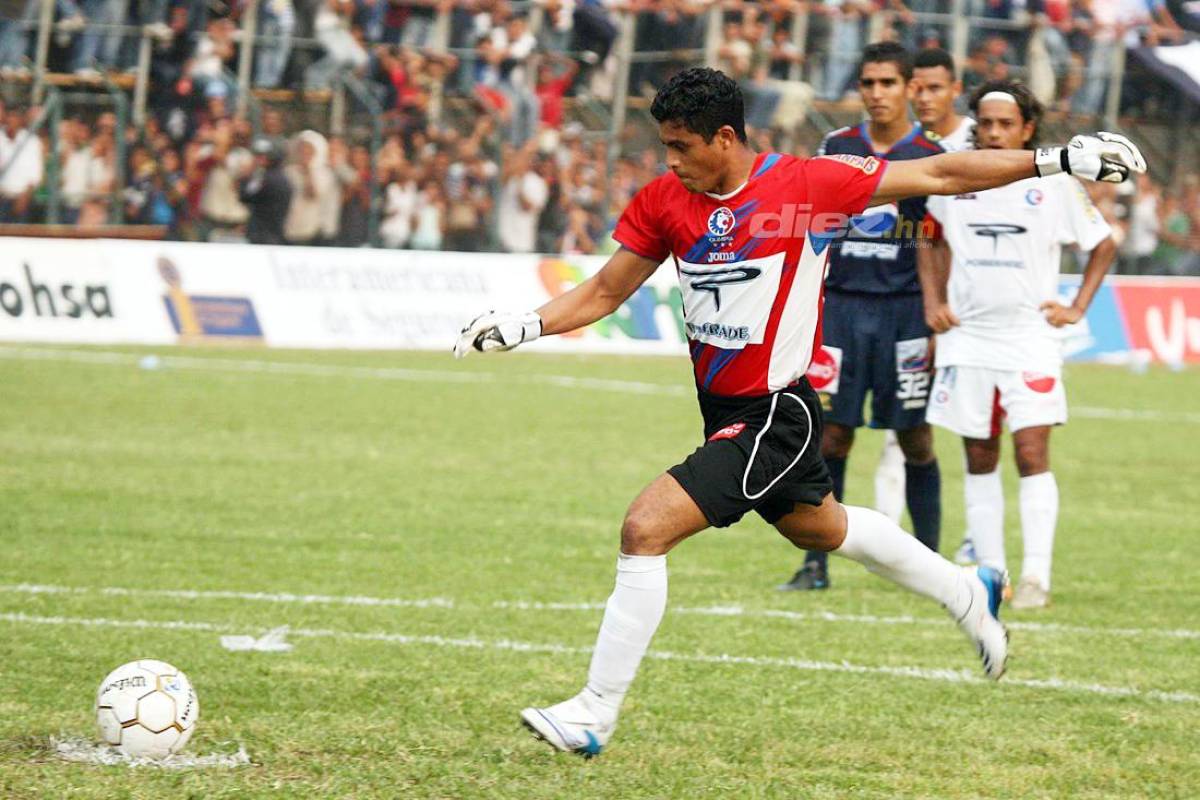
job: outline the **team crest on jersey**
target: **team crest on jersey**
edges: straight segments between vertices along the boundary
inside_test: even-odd
[[[710,215],[707,222],[707,228],[712,237],[727,237],[736,225],[736,218],[732,210],[725,206],[723,206],[714,210]]]
[[[1032,206],[1038,206],[1044,201],[1044,193],[1039,188],[1030,188],[1025,195],[1025,199],[1028,204]]]

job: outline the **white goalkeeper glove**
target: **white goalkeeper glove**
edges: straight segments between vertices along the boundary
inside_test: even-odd
[[[542,333],[542,320],[536,312],[517,313],[489,311],[477,317],[463,328],[454,346],[454,358],[463,358],[473,349],[480,352],[501,351],[511,350],[521,344],[536,340]]]
[[[1044,177],[1063,172],[1091,181],[1119,183],[1128,178],[1130,172],[1143,173],[1148,169],[1145,160],[1137,146],[1125,136],[1107,132],[1099,132],[1092,135],[1075,135],[1065,147],[1038,148],[1035,154],[1035,166],[1039,176]]]

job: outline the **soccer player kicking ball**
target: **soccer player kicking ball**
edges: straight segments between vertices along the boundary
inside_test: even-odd
[[[1042,180],[1031,178],[990,190],[929,199],[928,211],[939,223],[954,260],[948,274],[930,280],[938,289],[929,318],[937,333],[936,372],[927,419],[962,436],[967,462],[965,489],[967,523],[980,565],[1004,571],[1003,490],[998,469],[1000,421],[1006,416],[1012,436],[1020,482],[1020,508],[1024,545],[1023,573],[1011,602],[1016,609],[1044,607],[1049,603],[1051,560],[1059,497],[1048,454],[1050,429],[1068,419],[1063,383],[1060,327],[1082,319],[1117,251],[1110,230],[1078,181],[1061,171]],[[990,154],[1034,147],[1042,107],[1025,86],[1008,82],[990,82],[976,90],[970,105],[977,118],[976,145]],[[1079,293],[1070,307],[1056,302],[1061,248],[1066,243],[1091,252]],[[1039,149],[1036,159],[1040,170],[1052,156]]]
[[[620,706],[667,607],[666,555],[677,543],[711,526],[725,527],[754,510],[799,548],[820,548],[862,563],[866,568],[944,606],[978,651],[986,674],[994,680],[1004,674],[1008,634],[996,616],[1004,577],[994,568],[962,569],[935,554],[876,511],[839,505],[832,497],[830,476],[818,454],[821,424],[817,397],[804,378],[817,340],[828,235],[866,207],[911,196],[979,191],[1034,176],[1066,171],[1093,179],[1119,180],[1145,165],[1132,143],[1079,136],[1067,147],[1038,151],[966,152],[890,164],[871,158],[841,156],[804,159],[773,153],[756,153],[747,146],[742,95],[735,82],[716,70],[693,67],[674,76],[660,89],[652,105],[670,171],[642,188],[621,217],[614,235],[622,247],[597,274],[532,313],[486,313],[467,324],[455,345],[455,354],[510,349],[543,335],[563,333],[595,322],[617,309],[669,256],[678,271],[706,441],[695,452],[650,483],[631,504],[623,522],[615,588],[608,599],[584,689],[564,703],[522,711],[523,723],[558,750],[597,755],[613,734]]]

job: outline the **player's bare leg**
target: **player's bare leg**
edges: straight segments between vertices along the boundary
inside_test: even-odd
[[[898,443],[904,455],[905,495],[916,538],[934,552],[939,551],[941,522],[941,489],[940,472],[933,445],[932,427],[928,424],[922,424],[910,429],[896,432]]]
[[[644,489],[628,508],[621,532],[621,552],[618,559],[616,585],[607,602],[589,669],[587,684],[578,695],[548,708],[526,708],[521,715],[523,723],[537,735],[559,750],[576,752],[589,757],[599,753],[614,731],[620,706],[665,611],[667,596],[666,552],[685,539],[710,525],[696,504],[673,477],[664,473]]]
[[[910,590],[931,598],[943,605],[978,649],[987,676],[998,680],[1006,668],[1008,634],[997,616],[1005,575],[989,568],[965,569],[956,566],[921,544],[880,513],[866,508],[841,505],[829,494],[820,506],[796,505],[795,510],[774,524],[778,531],[798,547],[825,550],[861,563],[869,570]]]
[[[844,498],[844,489],[846,464],[855,439],[855,428],[826,420],[822,432],[821,455],[830,474],[833,486],[833,498],[839,502]],[[796,591],[823,590],[830,587],[827,560],[828,548],[806,548],[805,562],[788,582],[778,586],[779,590]]]
[[[1035,426],[1014,431],[1013,438],[1017,466],[1020,477],[1019,499],[1024,549],[1021,577],[1011,601],[1014,609],[1046,608],[1050,600],[1051,565],[1059,502],[1058,488],[1049,464],[1049,448],[1050,426]]]
[[[894,522],[900,523],[905,504],[905,458],[898,442],[894,431],[886,430],[884,441],[874,476],[875,498],[875,508]]]

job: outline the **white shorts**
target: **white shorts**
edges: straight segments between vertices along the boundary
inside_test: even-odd
[[[947,429],[967,438],[988,439],[999,435],[1002,421],[1006,420],[1010,431],[1014,432],[1029,427],[1064,424],[1067,420],[1067,401],[1060,372],[1046,373],[965,366],[951,366],[938,369],[929,397],[926,421]]]

